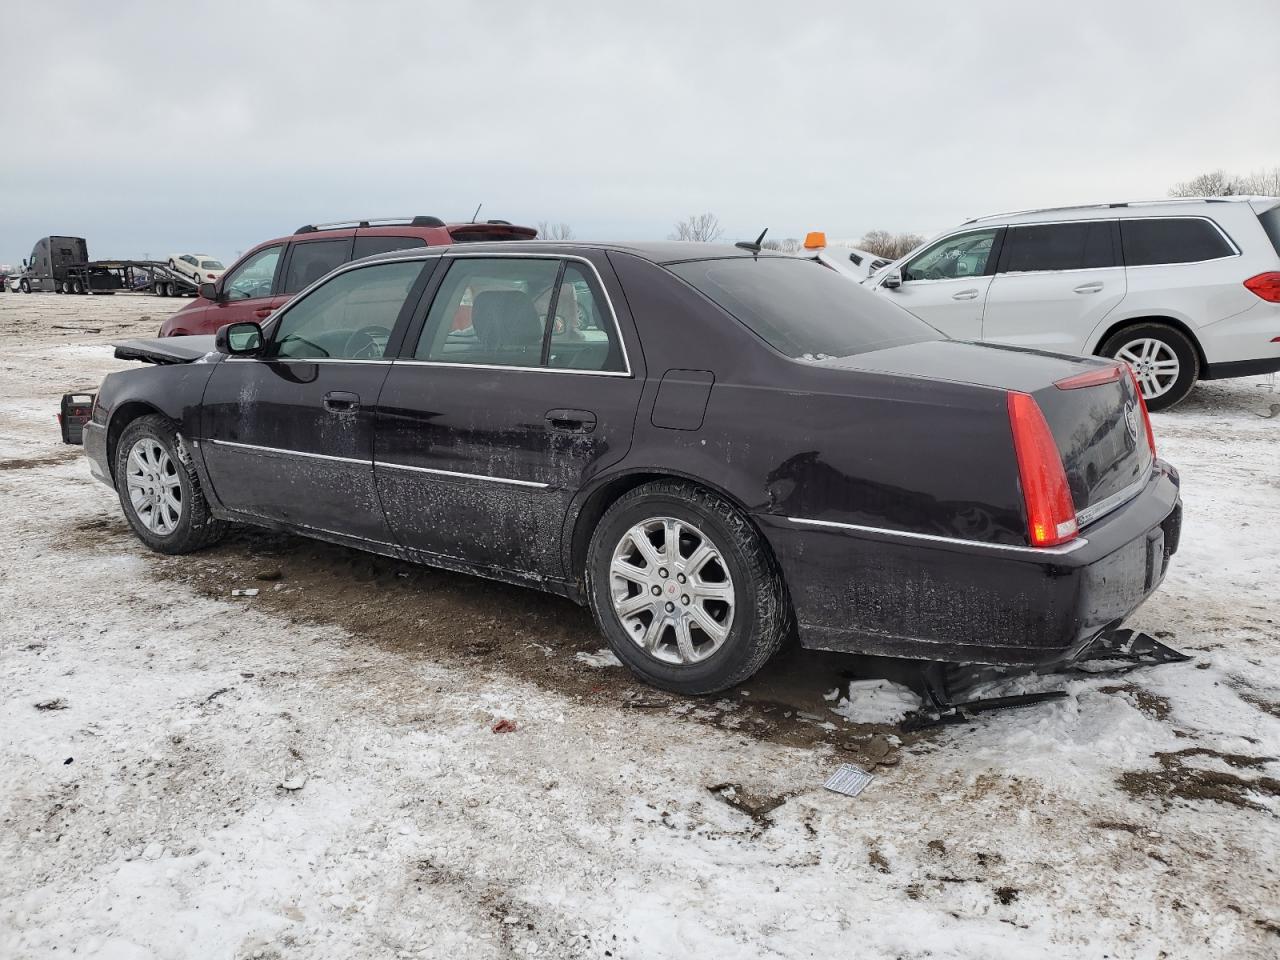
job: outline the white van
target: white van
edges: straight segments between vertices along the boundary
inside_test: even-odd
[[[1124,359],[1133,366],[1150,410],[1165,409],[1183,400],[1197,380],[1255,375],[1280,370],[1280,198],[1233,197],[1169,200],[1046,209],[978,218],[933,239],[863,282],[954,338],[992,341],[1070,354],[1096,354]]]

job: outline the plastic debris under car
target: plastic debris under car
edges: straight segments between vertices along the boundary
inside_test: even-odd
[[[825,789],[852,797],[858,796],[874,779],[873,775],[855,765],[846,763],[841,765],[824,784]]]

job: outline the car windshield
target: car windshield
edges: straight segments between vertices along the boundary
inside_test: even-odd
[[[794,359],[816,360],[847,356],[920,341],[945,339],[937,330],[900,308],[888,303],[822,264],[796,258],[766,257],[743,257],[730,259],[704,260],[673,264],[669,269],[718,304],[777,350]]]
[[[200,268],[207,270],[221,270],[225,269],[222,263],[217,260],[202,260],[200,263]]]

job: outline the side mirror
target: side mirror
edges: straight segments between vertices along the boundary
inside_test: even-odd
[[[262,348],[263,340],[261,327],[256,322],[236,322],[219,327],[215,335],[215,349],[220,353],[230,356],[253,356],[258,354]]]
[[[888,289],[898,289],[902,284],[902,278],[901,271],[897,269],[887,270],[882,280],[882,285]]]
[[[217,295],[216,284],[211,282],[204,282],[199,285],[198,292],[200,297],[212,301],[217,301]]]

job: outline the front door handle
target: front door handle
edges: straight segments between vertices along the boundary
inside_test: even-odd
[[[550,429],[559,432],[582,434],[589,434],[595,429],[597,421],[595,415],[592,411],[577,409],[554,409],[547,412],[545,418]]]
[[[255,316],[260,320],[267,318],[273,312],[273,308],[269,307],[259,307],[254,310]]]
[[[330,391],[323,396],[323,407],[330,412],[339,414],[356,412],[360,407],[360,398],[358,394],[342,391]]]
[[[1074,288],[1074,292],[1081,294],[1088,294],[1098,292],[1102,290],[1104,286],[1103,282],[1099,281],[1095,281],[1082,284]]]
[[[968,289],[959,292],[953,295],[953,300],[972,300],[977,298],[979,294],[978,289]]]

